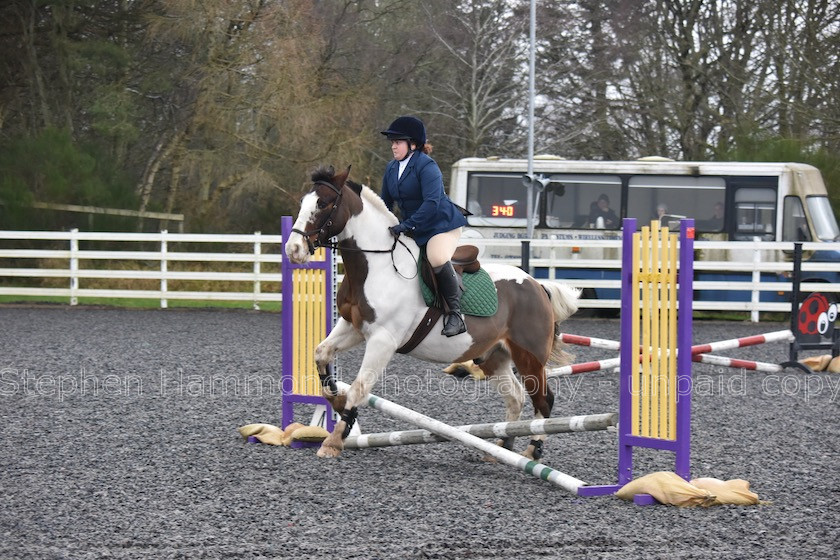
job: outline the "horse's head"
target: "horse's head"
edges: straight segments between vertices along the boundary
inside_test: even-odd
[[[328,239],[339,234],[344,228],[350,217],[359,211],[359,199],[351,194],[345,195],[349,189],[358,196],[358,191],[354,187],[359,186],[347,180],[350,169],[349,165],[344,172],[336,174],[333,167],[321,167],[312,172],[311,178],[313,185],[311,190],[302,198],[301,207],[290,236],[285,245],[286,255],[295,263],[306,263],[317,247],[324,245]]]

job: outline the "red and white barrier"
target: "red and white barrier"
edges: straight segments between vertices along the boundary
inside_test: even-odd
[[[694,362],[704,363],[726,367],[735,368],[772,373],[781,372],[785,369],[781,365],[764,362],[759,362],[706,354],[696,354],[691,357]]]
[[[574,364],[545,370],[547,378],[597,371],[615,368],[618,368],[620,364],[620,358],[611,359]]]
[[[692,354],[697,354],[720,351],[772,342],[790,342],[794,340],[794,336],[791,330],[787,330],[777,331],[765,334],[745,337],[692,346]]]
[[[614,350],[618,351],[620,348],[620,343],[617,341],[592,337],[587,337],[576,335],[561,333],[559,336],[562,342],[569,344]]]
[[[776,364],[739,359],[713,355],[708,352],[713,352],[734,349],[772,342],[790,342],[795,339],[792,331],[790,329],[763,334],[696,345],[692,346],[692,361],[727,367],[767,372],[781,372],[785,368]],[[570,365],[547,370],[547,377],[562,376],[604,370],[619,367],[619,358],[588,362]],[[620,351],[620,341],[562,333],[558,335],[563,343]]]
[[[794,338],[790,329],[763,334],[720,341],[692,346],[692,354],[708,353],[773,342],[791,342]],[[569,344],[620,351],[620,342],[612,340],[561,333],[560,337],[562,341]]]

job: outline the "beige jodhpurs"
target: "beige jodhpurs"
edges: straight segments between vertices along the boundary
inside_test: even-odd
[[[454,252],[458,245],[461,235],[462,228],[460,227],[450,231],[438,234],[432,237],[428,242],[426,246],[426,256],[431,266],[435,269],[443,265],[452,258]]]

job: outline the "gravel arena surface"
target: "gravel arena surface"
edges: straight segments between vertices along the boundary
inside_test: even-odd
[[[840,432],[837,422],[840,376],[787,370],[777,375],[694,364],[692,475],[747,479],[767,505],[686,509],[662,506],[640,507],[613,497],[579,498],[508,466],[484,462],[478,453],[453,442],[345,452],[338,460],[317,459],[314,448],[300,450],[245,443],[236,430],[245,423],[280,423],[280,314],[252,312],[151,310],[11,306],[0,308],[0,403],[2,446],[0,457],[0,559],[317,558],[606,558],[837,558],[840,533]],[[452,424],[501,421],[504,407],[485,381],[457,380],[440,372],[439,366],[398,355],[374,393]],[[591,483],[612,483],[616,474],[616,434],[607,431],[549,436],[544,463]],[[554,380],[555,416],[609,412],[617,409],[617,373],[599,372]],[[786,323],[695,322],[695,344],[786,329]],[[618,320],[572,319],[564,324],[564,333],[618,339]],[[787,359],[788,345],[776,343],[724,352],[728,356],[777,363]],[[363,432],[378,432],[411,427],[364,407],[359,416]],[[673,469],[673,454],[639,452],[640,473]],[[358,348],[340,358],[339,374],[350,382],[363,353]],[[577,362],[614,357],[611,351],[574,347]]]

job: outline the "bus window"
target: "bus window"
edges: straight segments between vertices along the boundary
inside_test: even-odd
[[[550,228],[590,228],[589,219],[593,204],[597,206],[598,198],[605,194],[608,199],[610,208],[615,212],[617,217],[620,213],[621,187],[621,181],[618,176],[602,175],[588,175],[554,174],[549,176],[552,181],[547,187],[543,195],[545,202],[545,225]],[[617,229],[620,225],[619,221],[609,229]]]
[[[784,198],[783,209],[782,241],[791,241],[796,242],[807,241],[811,241],[810,233],[808,229],[803,206],[799,197],[793,196],[788,196]]]
[[[471,225],[492,225],[512,227],[525,227],[527,223],[527,192],[522,183],[521,174],[487,173],[476,172],[469,174],[467,193],[467,209],[474,215],[467,218]]]
[[[736,226],[734,240],[750,240],[756,236],[766,240],[775,240],[775,202],[776,194],[773,188],[757,188],[745,187],[737,189],[735,196]]]
[[[637,218],[639,227],[649,224],[651,220],[660,220],[676,227],[679,219],[688,217],[695,218],[698,231],[722,231],[724,224],[724,207],[726,183],[722,177],[706,176],[697,177],[685,176],[650,176],[636,175],[629,178],[627,216]]]
[[[838,225],[827,196],[808,196],[806,200],[813,222],[817,238],[822,241],[827,242],[837,241],[840,237],[840,229]]]

